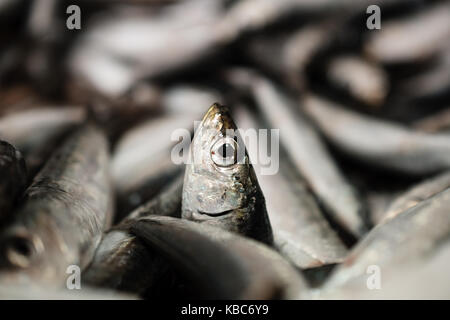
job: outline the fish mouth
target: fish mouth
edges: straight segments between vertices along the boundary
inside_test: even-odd
[[[198,210],[197,211],[192,213],[192,217],[197,220],[204,220],[212,218],[223,217],[223,216],[231,214],[234,210],[232,208],[231,210],[221,211],[223,212],[213,213],[205,212]]]

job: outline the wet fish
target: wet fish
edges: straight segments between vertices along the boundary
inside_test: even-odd
[[[362,102],[373,107],[379,107],[383,104],[388,93],[389,87],[388,77],[384,70],[377,65],[358,56],[352,55],[343,55],[332,58],[329,63],[327,73],[329,79],[336,87]]]
[[[307,286],[299,273],[277,253],[268,247],[251,239],[208,225],[195,223],[190,221],[168,217],[149,217],[138,220],[132,227],[132,232],[142,239],[153,249],[166,257],[189,282],[199,293],[200,297],[210,299],[290,299],[301,291],[306,290]]]
[[[436,194],[450,187],[450,172],[447,171],[434,177],[429,178],[414,186],[402,194],[395,198],[385,212],[382,222],[383,223],[393,218],[402,212],[405,211]]]
[[[143,241],[131,233],[129,228],[133,221],[141,217],[157,215],[180,217],[183,176],[181,175],[162,190],[160,194],[128,215],[123,221],[105,233],[97,249],[92,262],[82,275],[82,282],[91,286],[100,287],[141,294],[156,284],[159,279],[169,270],[167,263],[158,255],[146,246]]]
[[[20,152],[17,150],[10,144],[4,141],[0,140],[0,178],[1,176],[0,185],[0,224],[2,224],[10,215],[18,197],[24,190],[26,186],[27,178],[25,162]]]
[[[425,174],[440,171],[450,167],[450,135],[440,134],[428,134],[411,130],[401,125],[358,114],[348,110],[328,100],[315,96],[309,96],[304,99],[304,109],[315,122],[329,141],[345,152],[366,162],[377,166],[411,174]]]
[[[102,132],[93,125],[86,125],[79,129],[65,141],[63,145],[56,151],[26,191],[21,206],[14,215],[14,219],[0,231],[0,278],[0,282],[29,283],[38,283],[51,286],[60,286],[64,284],[67,277],[66,271],[69,265],[77,265],[82,269],[90,262],[101,239],[102,232],[110,225],[112,218],[112,191],[108,167],[108,144]]]
[[[360,236],[365,233],[366,228],[361,216],[362,206],[357,197],[354,189],[347,181],[334,162],[319,135],[302,114],[294,111],[295,103],[285,95],[273,84],[268,80],[259,76],[250,74],[247,80],[256,101],[258,108],[272,128],[280,128],[280,140],[293,162],[298,171],[302,174],[317,196],[330,211],[338,223],[356,236]]]
[[[252,163],[262,190],[265,195],[267,209],[273,230],[274,238],[274,245],[278,251],[296,266],[303,269],[310,268],[343,261],[347,253],[347,249],[323,216],[314,197],[309,191],[304,180],[297,174],[295,169],[287,158],[286,154],[280,154],[279,172],[272,175],[263,174],[261,168],[262,164],[258,161],[258,150],[249,146],[248,150],[250,159],[255,159]],[[246,110],[243,105],[235,110],[236,122],[239,128],[246,130],[253,129],[257,131],[260,127],[253,114]]]
[[[336,290],[352,282],[360,281],[360,285],[366,285],[368,267],[375,265],[384,273],[398,265],[411,263],[422,260],[445,241],[447,241],[450,233],[450,216],[447,209],[450,204],[450,187],[443,191],[423,201],[384,223],[377,226],[355,247],[346,259],[333,273],[325,285],[323,290]]]
[[[216,226],[245,235],[269,244],[273,241],[272,231],[266,209],[264,197],[261,191],[253,168],[250,163],[244,144],[228,109],[216,103],[212,105],[206,113],[196,131],[189,150],[189,161],[186,166],[185,177],[183,189],[182,218]]]
[[[442,2],[428,8],[406,18],[387,22],[383,22],[382,28],[377,32],[371,33],[364,49],[368,56],[383,63],[402,63],[422,61],[429,58],[446,45],[450,36],[450,4],[447,2]]]

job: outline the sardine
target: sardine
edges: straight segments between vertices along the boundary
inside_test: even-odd
[[[252,163],[262,190],[265,196],[268,214],[273,230],[275,247],[278,251],[295,265],[303,269],[317,267],[322,265],[341,262],[347,254],[347,249],[325,219],[315,199],[308,189],[305,182],[295,171],[294,167],[283,152],[280,156],[279,172],[273,175],[261,174],[261,165],[257,160]],[[259,130],[259,122],[254,120],[254,115],[247,111],[243,105],[235,110],[236,124],[242,129],[246,130],[250,129]],[[258,150],[249,146],[248,150],[250,159],[258,159]]]
[[[76,265],[82,270],[90,262],[101,239],[102,233],[110,224],[112,219],[112,187],[109,176],[108,153],[108,145],[103,133],[92,125],[87,125],[82,127],[67,139],[61,147],[55,152],[46,165],[35,178],[31,186],[26,190],[21,207],[15,212],[13,221],[0,231],[0,260],[1,264],[0,281],[12,281],[16,283],[38,283],[51,286],[62,286],[67,278],[66,270],[71,265]]]
[[[0,140],[0,178],[1,176],[0,185],[0,224],[2,224],[8,218],[9,218],[17,199],[25,189],[27,178],[25,162],[20,152],[17,150],[10,144],[4,141]]]
[[[368,163],[393,170],[411,174],[427,174],[450,168],[450,135],[440,134],[428,134],[411,130],[401,125],[358,114],[348,110],[326,99],[311,95],[304,99],[304,109],[316,123],[328,140],[343,151]]]
[[[289,299],[303,291],[307,290],[307,286],[300,274],[286,261],[278,254],[267,246],[255,241],[210,225],[200,224],[185,220],[168,217],[147,217],[139,220],[132,225],[132,232],[142,239],[153,249],[165,257],[177,268],[178,272],[186,278],[192,286],[196,288],[202,298],[213,299]]]
[[[283,94],[277,87],[268,80],[259,76],[249,77],[251,89],[257,103],[257,106],[271,127],[280,129],[280,140],[293,162],[298,171],[302,174],[317,196],[330,211],[337,222],[357,237],[365,233],[366,228],[361,216],[362,212],[362,206],[357,197],[356,192],[337,167],[320,136],[301,113],[295,111],[295,102],[291,101],[288,96]]]
[[[246,149],[235,124],[227,108],[216,103],[212,105],[206,113],[196,131],[189,150],[189,161],[186,166],[185,177],[183,189],[182,218],[216,226],[245,235],[269,244],[273,241],[272,231],[266,209],[264,197],[261,191],[253,168],[249,161]]]
[[[450,216],[447,211],[450,204],[450,189],[449,188],[423,201],[384,223],[377,226],[355,247],[346,259],[333,273],[325,285],[323,290],[335,290],[351,282],[360,281],[359,286],[366,286],[368,267],[373,266],[379,267],[381,273],[387,272],[397,265],[411,263],[423,259],[448,239],[450,231]]]

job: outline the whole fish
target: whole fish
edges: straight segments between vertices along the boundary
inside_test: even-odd
[[[420,10],[417,14],[411,15],[406,18],[382,23],[382,28],[377,32],[370,33],[370,36],[365,45],[364,49],[368,56],[383,63],[402,63],[422,61],[431,57],[444,46],[448,43],[448,39],[450,35],[450,3],[445,1],[434,5],[425,10]]]
[[[342,262],[347,253],[347,249],[325,219],[314,197],[307,188],[306,183],[298,174],[284,153],[280,154],[279,161],[279,170],[275,175],[263,174],[258,156],[258,150],[249,145],[248,152],[256,173],[258,181],[265,196],[267,209],[274,236],[274,245],[278,251],[296,266],[303,269],[317,267],[322,265]],[[245,130],[257,130],[263,125],[255,119],[255,115],[246,110],[244,105],[234,110],[238,127]]]
[[[51,286],[60,286],[64,284],[67,277],[66,271],[69,266],[76,265],[82,270],[91,260],[104,230],[108,227],[112,219],[112,189],[109,174],[108,144],[102,132],[92,125],[85,125],[72,134],[53,155],[26,191],[20,207],[15,213],[11,222],[0,231],[0,282],[29,283],[38,283]]]
[[[339,170],[321,138],[314,128],[301,113],[294,111],[295,103],[269,80],[252,72],[236,70],[240,73],[234,75],[239,76],[238,83],[244,83],[251,91],[256,101],[258,108],[271,128],[280,128],[280,140],[298,171],[302,174],[316,195],[330,211],[337,222],[350,232],[356,236],[360,236],[365,233],[365,225],[361,216],[363,209],[354,189]],[[248,77],[243,77],[246,73]]]
[[[351,282],[359,281],[360,285],[366,285],[369,267],[375,266],[380,269],[381,275],[397,265],[411,263],[425,259],[427,255],[447,240],[450,233],[450,216],[447,211],[450,204],[450,187],[441,192],[399,214],[395,217],[376,227],[355,247],[342,264],[337,267],[324,286],[322,290],[336,290]]]
[[[306,97],[304,101],[304,109],[315,122],[329,141],[345,152],[364,161],[377,166],[416,175],[431,173],[450,168],[450,135],[440,134],[428,134],[411,130],[401,125],[358,114],[348,110],[326,99],[311,95]]]
[[[383,217],[382,224],[388,220],[393,218],[402,212],[414,206],[436,194],[450,187],[450,172],[447,171],[434,177],[429,178],[414,186],[405,192],[394,199],[385,212]]]
[[[25,162],[20,152],[17,150],[10,144],[4,141],[0,140],[0,178],[1,176],[0,185],[0,224],[2,224],[10,215],[18,197],[24,191],[26,184],[27,178]]]
[[[160,194],[131,213],[120,223],[105,233],[92,261],[88,267],[82,274],[82,282],[91,286],[100,287],[141,294],[156,284],[160,277],[170,270],[166,262],[158,255],[146,246],[143,241],[130,232],[129,228],[133,221],[141,217],[157,215],[180,217],[183,176],[179,175],[180,176],[162,190]]]
[[[306,290],[307,286],[299,273],[277,253],[265,245],[248,238],[208,225],[195,223],[190,221],[168,217],[147,217],[136,221],[132,226],[132,231],[152,248],[166,258],[177,270],[196,290],[201,298],[216,299],[289,299]]]
[[[269,244],[273,241],[272,231],[266,209],[264,197],[261,191],[253,168],[250,162],[243,142],[227,108],[216,103],[212,105],[206,113],[196,131],[189,150],[189,160],[186,166],[185,177],[183,189],[182,214],[183,218],[210,225],[216,226],[245,235]]]

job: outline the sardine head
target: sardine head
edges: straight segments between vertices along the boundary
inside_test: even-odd
[[[228,109],[216,103],[210,107],[196,131],[190,147],[189,162],[186,169],[183,191],[182,214],[183,218],[213,225],[229,230],[249,235],[259,222],[260,218],[255,215],[266,215],[264,204],[264,199],[260,191],[255,174],[251,165],[242,139]],[[256,212],[260,206],[264,207],[264,212]]]

